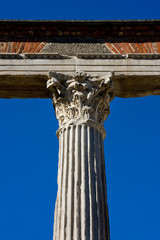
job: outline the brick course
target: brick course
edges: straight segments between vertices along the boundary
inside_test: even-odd
[[[49,43],[54,42],[56,37],[65,37],[66,39],[72,37],[73,40],[79,38],[80,40],[82,37],[84,42],[86,38],[95,39],[106,44],[109,51],[116,54],[118,53],[122,54],[129,53],[160,53],[160,21],[9,21],[5,20],[0,22],[0,53],[40,53],[43,49],[45,45]]]

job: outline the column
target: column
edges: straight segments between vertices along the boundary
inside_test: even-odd
[[[58,180],[58,191],[55,210],[54,223],[54,240],[109,240],[109,225],[107,199],[106,186],[105,166],[104,155],[103,140],[105,136],[105,131],[103,127],[103,122],[107,117],[109,113],[109,103],[112,97],[110,92],[112,85],[110,78],[112,74],[102,77],[92,77],[83,72],[76,73],[74,77],[64,75],[50,72],[47,87],[51,92],[56,115],[59,122],[59,128],[57,132],[57,136],[59,140],[59,157]]]

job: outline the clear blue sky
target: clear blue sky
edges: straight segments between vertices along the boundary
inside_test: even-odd
[[[56,137],[56,131],[58,127],[51,101],[48,99],[45,100],[37,99],[20,100],[16,99],[12,100],[0,99],[1,118],[0,119],[0,239],[5,240],[52,240],[54,207],[57,190],[58,141]],[[111,240],[144,240],[160,240],[160,143],[159,139],[160,133],[160,113],[159,109],[160,103],[160,96],[148,96],[150,97],[125,99],[115,98],[111,104],[111,113],[105,123],[105,127],[107,134],[105,141],[105,151],[108,193],[108,198],[111,236]],[[1,19],[121,19],[156,19],[160,18],[160,2],[155,0],[151,1],[128,1],[124,0],[120,1],[47,1],[9,1],[1,1]]]

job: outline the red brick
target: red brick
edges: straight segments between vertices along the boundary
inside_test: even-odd
[[[152,52],[147,42],[143,43],[145,44],[146,48],[148,51],[148,53],[152,53]]]
[[[120,54],[125,54],[124,50],[120,47],[118,43],[113,43],[113,45]]]
[[[37,53],[41,51],[42,49],[46,44],[47,43],[41,43],[37,48],[35,51]]]
[[[21,42],[17,42],[16,51],[17,54],[19,49],[19,48],[21,44]]]
[[[7,53],[8,43],[5,43],[4,52],[5,53]]]
[[[21,44],[17,52],[17,53],[21,54],[23,51],[25,46],[25,42],[21,42]]]
[[[157,53],[160,53],[160,42],[158,42],[156,43],[157,47]]]
[[[120,47],[122,48],[125,53],[130,53],[130,51],[125,44],[126,43],[119,43]]]
[[[119,54],[119,52],[113,47],[111,43],[106,43],[107,46],[110,51],[114,53]]]
[[[17,42],[12,42],[12,47],[11,51],[12,53],[16,53],[16,48]]]
[[[135,45],[139,51],[139,53],[144,53],[144,50],[142,45],[140,44],[142,43],[135,43]]]
[[[131,43],[125,42],[125,44],[129,50],[130,53],[135,53],[135,52],[132,48],[130,44]]]
[[[134,53],[139,53],[140,52],[139,45],[135,43],[131,42],[133,43],[130,43],[131,47],[134,49]]]
[[[22,53],[26,53],[26,51],[29,45],[29,42],[25,42],[25,45]]]
[[[28,47],[26,50],[26,53],[29,53],[33,46],[33,42],[29,42]]]
[[[40,42],[35,42],[37,43],[33,43],[32,49],[30,49],[30,53],[34,53],[36,49],[40,44]]]
[[[141,45],[143,49],[144,53],[148,53],[148,51],[144,43],[141,43]]]
[[[154,50],[153,46],[151,42],[149,42],[147,43],[150,49],[151,53],[155,53]]]

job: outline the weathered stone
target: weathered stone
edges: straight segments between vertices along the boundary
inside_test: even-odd
[[[141,54],[123,55],[115,54],[81,54],[76,57],[67,57],[62,55],[41,53],[42,54],[27,54],[23,55],[11,54],[6,54],[0,55],[0,98],[49,98],[50,96],[49,92],[45,87],[48,79],[47,74],[50,71],[54,71],[58,73],[62,73],[68,75],[72,78],[74,77],[76,71],[85,71],[88,75],[101,77],[112,72],[114,73],[112,77],[113,85],[112,91],[116,97],[140,97],[150,95],[160,95],[160,76],[159,71],[160,63],[159,54]]]
[[[105,136],[105,131],[103,127],[103,122],[107,117],[109,113],[109,103],[112,98],[110,91],[112,87],[111,74],[101,77],[88,76],[85,72],[77,72],[73,78],[67,75],[50,72],[48,77],[50,78],[47,82],[47,87],[52,93],[52,99],[58,121],[60,126],[57,135],[59,139],[59,158],[58,181],[58,191],[55,211],[54,230],[54,240],[64,240],[68,239],[73,240],[88,240],[92,239],[97,240],[110,240],[107,200],[106,188],[104,155],[103,144],[103,140]]]
[[[47,88],[51,90],[53,94],[52,97],[53,103],[55,108],[56,116],[59,122],[60,126],[61,126],[67,122],[77,119],[92,120],[100,124],[102,124],[107,117],[109,113],[109,103],[111,99],[112,95],[110,91],[112,85],[111,78],[112,74],[110,73],[102,77],[95,76],[95,77],[88,75],[84,72],[77,72],[73,78],[67,75],[54,73],[55,72],[49,72],[49,76],[50,80],[47,81]]]
[[[103,140],[105,133],[103,122],[109,114],[109,103],[115,97],[137,97],[151,95],[160,95],[160,50],[159,21],[44,21],[12,21],[0,20],[0,28],[0,97],[7,98],[52,98],[60,128],[57,133],[60,142],[59,153],[58,190],[55,212],[54,235],[54,240],[109,240],[109,226],[105,174]]]
[[[64,55],[74,56],[79,53],[94,53],[98,54],[105,53],[110,53],[110,52],[107,47],[104,43],[99,41],[95,39],[85,38],[79,38],[73,37],[75,38],[67,37],[58,37],[60,38],[55,38],[54,37],[53,42],[46,44],[44,48],[43,47],[42,52],[51,53],[58,53]]]

